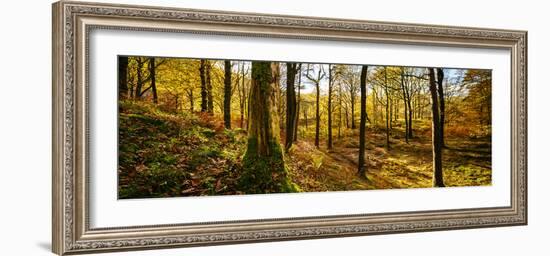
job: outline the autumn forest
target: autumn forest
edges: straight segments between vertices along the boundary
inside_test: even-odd
[[[402,188],[417,188],[491,185],[491,70],[470,69],[310,63],[119,56],[118,61],[118,152],[118,197],[122,199],[187,196],[339,191]]]

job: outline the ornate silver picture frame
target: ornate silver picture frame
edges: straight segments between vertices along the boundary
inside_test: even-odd
[[[53,251],[59,255],[79,253],[225,244],[382,234],[520,225],[527,225],[527,31],[455,27],[415,24],[394,23],[248,13],[220,12],[214,11],[62,1],[53,4],[53,108],[53,192],[53,228],[52,243]],[[342,215],[313,216],[193,223],[178,223],[158,225],[94,228],[90,227],[89,156],[89,79],[88,68],[90,60],[88,53],[90,31],[99,29],[159,32],[159,37],[164,33],[188,33],[270,38],[278,38],[432,46],[442,46],[509,50],[511,54],[510,79],[511,107],[510,140],[510,205],[479,208],[392,212]]]

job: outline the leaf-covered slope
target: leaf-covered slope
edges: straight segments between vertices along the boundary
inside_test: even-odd
[[[225,130],[222,124],[209,116],[198,113],[176,114],[169,114],[150,104],[130,101],[120,103],[119,126],[119,198],[136,198],[220,194],[234,194],[239,192],[234,188],[238,175],[244,140],[244,132],[237,130]]]

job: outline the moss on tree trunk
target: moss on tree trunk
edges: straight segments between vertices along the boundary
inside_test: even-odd
[[[243,172],[239,181],[239,186],[241,190],[247,193],[293,192],[299,191],[299,187],[290,181],[287,169],[285,165],[284,154],[279,141],[279,118],[276,110],[277,100],[275,92],[279,79],[279,67],[277,63],[269,62],[252,62],[252,81],[250,90],[249,107],[248,141],[246,153],[243,158]]]

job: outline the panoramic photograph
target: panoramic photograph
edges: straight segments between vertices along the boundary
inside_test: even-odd
[[[118,56],[118,199],[256,194],[369,190],[382,189],[481,186],[488,186],[492,184],[491,154],[491,117],[492,71],[483,69],[391,66],[330,63],[314,63],[154,57],[150,56]]]

